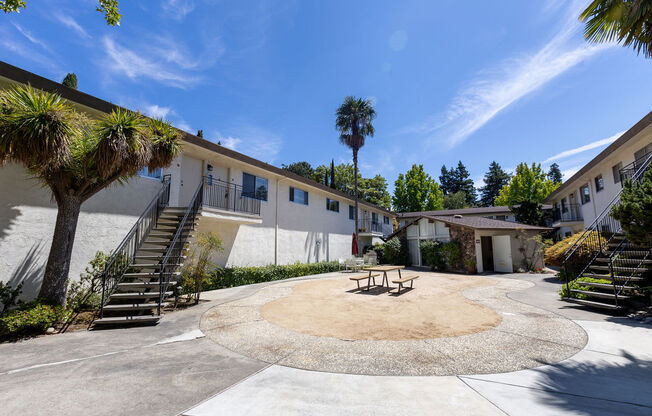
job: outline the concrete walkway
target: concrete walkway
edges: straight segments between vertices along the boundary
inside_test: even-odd
[[[199,329],[200,315],[215,306],[253,295],[266,284],[209,292],[204,296],[209,302],[188,310],[169,314],[158,326],[104,331],[83,331],[0,345],[0,415],[64,414],[71,415],[110,415],[132,413],[142,415],[339,415],[434,415],[647,415],[652,414],[652,327],[622,318],[614,318],[571,307],[556,300],[558,284],[548,275],[511,275],[506,277],[533,282],[534,286],[508,295],[511,299],[550,311],[573,320],[588,333],[588,343],[579,353],[557,364],[502,374],[429,377],[367,376],[317,372],[284,367],[247,358],[222,347],[203,336]]]

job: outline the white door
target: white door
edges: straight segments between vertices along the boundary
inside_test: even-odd
[[[417,239],[410,239],[412,240],[408,240],[408,249],[410,256],[411,264],[414,266],[420,266],[421,264],[419,244],[419,240]]]
[[[510,236],[505,235],[503,236],[493,236],[492,238],[494,269],[497,272],[513,273],[513,270],[511,248]]]

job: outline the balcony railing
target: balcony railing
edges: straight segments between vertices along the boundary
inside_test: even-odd
[[[570,222],[583,221],[583,218],[580,204],[570,204],[566,206],[565,211],[559,208],[553,209],[552,215],[553,223],[562,222]]]
[[[647,154],[624,167],[619,171],[621,182],[621,186],[626,181],[624,180],[631,179],[638,170],[645,165],[651,162],[652,157],[652,153],[647,153]]]
[[[391,234],[392,230],[392,224],[384,224],[378,221],[374,222],[370,219],[361,219],[358,224],[359,232],[364,233],[364,232],[371,233],[379,233],[383,235],[387,235]]]
[[[204,177],[203,198],[203,205],[207,207],[228,211],[238,212],[260,216],[261,200],[243,191],[243,188],[239,185],[229,183],[213,179],[208,177]]]

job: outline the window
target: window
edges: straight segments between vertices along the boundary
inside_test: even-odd
[[[614,184],[621,182],[620,171],[623,167],[622,162],[619,162],[619,163],[612,167],[613,178],[614,180]]]
[[[595,184],[596,192],[599,192],[603,190],[604,188],[604,182],[601,174],[600,176],[595,177]]]
[[[253,175],[247,173],[243,173],[243,190],[242,195],[248,197],[258,199],[265,201],[269,200],[268,199],[268,180],[264,178],[257,177]]]
[[[651,143],[639,150],[634,153],[634,157],[636,161],[642,161],[641,159],[645,160],[644,159],[648,154],[652,153],[652,143]]]
[[[586,184],[580,188],[580,196],[582,204],[586,204],[586,203],[590,202],[590,190],[588,184]]]
[[[161,179],[162,177],[162,169],[160,168],[156,168],[158,169],[151,170],[147,167],[143,167],[138,173],[139,176],[144,177],[156,179]]]
[[[498,215],[494,218],[497,220],[507,221],[506,220],[507,217],[504,215]]]
[[[563,198],[561,201],[561,209],[562,213],[566,213],[568,211],[568,207],[566,198]]]
[[[383,216],[383,224],[390,224],[390,220],[389,217],[385,216]]]
[[[350,205],[349,206],[349,218],[350,220],[354,220],[355,218],[355,207]]]
[[[308,192],[297,188],[291,187],[289,189],[289,200],[296,203],[306,205],[310,204],[309,203],[309,201]]]
[[[329,199],[328,197],[326,200],[326,209],[330,211],[339,212],[339,201]]]
[[[372,220],[372,224],[376,224],[380,223],[378,221],[378,214],[373,212],[372,212],[371,216]]]

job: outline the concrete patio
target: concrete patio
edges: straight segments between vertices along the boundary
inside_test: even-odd
[[[87,332],[83,331],[0,345],[0,414],[51,414],[94,415],[134,413],[146,415],[245,415],[353,414],[366,415],[436,414],[449,415],[647,415],[652,413],[652,351],[652,327],[624,318],[614,318],[580,309],[559,301],[556,294],[558,285],[550,275],[501,275],[502,282],[512,278],[519,290],[510,291],[503,296],[505,304],[513,303],[518,310],[542,310],[581,328],[586,333],[587,345],[575,347],[579,352],[559,362],[511,372],[482,374],[477,372],[443,376],[374,376],[313,371],[282,366],[273,361],[266,362],[231,351],[203,334],[199,329],[201,317],[213,308],[249,298],[264,288],[294,284],[286,281],[208,292],[205,298],[211,300],[195,308],[170,314],[157,326]],[[528,334],[533,342],[551,342],[538,334]],[[293,281],[332,278],[337,274],[329,274]]]

